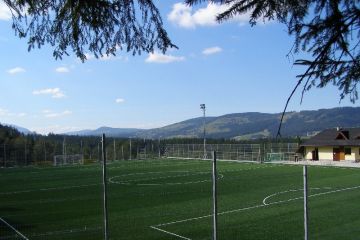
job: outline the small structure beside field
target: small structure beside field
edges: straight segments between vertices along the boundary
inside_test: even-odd
[[[327,129],[323,131],[306,141],[300,145],[300,149],[303,153],[306,160],[319,160],[348,161],[360,161],[360,128],[335,128],[331,129]]]

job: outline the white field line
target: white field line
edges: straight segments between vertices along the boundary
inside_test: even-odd
[[[0,216],[0,221],[1,221],[15,232],[22,238],[26,240],[28,240],[30,239],[25,236],[11,225],[2,218]]]
[[[210,178],[208,179],[196,181],[182,182],[159,183],[136,183],[136,181],[146,181],[157,180],[181,177],[195,176],[203,174],[209,174],[212,172],[200,172],[180,171],[170,171],[166,172],[156,172],[142,173],[138,173],[128,174],[111,177],[109,180],[110,183],[116,184],[127,185],[148,186],[170,185],[195,184],[195,183],[210,182],[211,180]],[[174,175],[155,177],[138,179],[119,181],[117,181],[114,179],[126,176],[135,175],[159,174],[161,174],[162,173],[186,173],[188,174]],[[223,178],[223,174],[219,174],[218,179],[219,180]]]
[[[85,228],[70,229],[54,231],[47,232],[38,234],[33,234],[29,236],[34,237],[38,237],[49,236],[58,235],[71,234],[75,233],[86,232],[102,230],[104,228],[100,227],[95,227],[91,228],[83,227]]]
[[[151,226],[149,227],[158,231],[160,231],[173,236],[180,238],[180,239],[191,240],[191,239],[177,234],[164,230],[154,226]]]
[[[297,200],[303,199],[303,197],[296,197],[298,198],[293,198],[269,203],[257,205],[252,206],[238,209],[231,210],[218,213],[218,216],[232,213],[244,211],[259,208],[285,203]],[[175,236],[177,236],[177,234],[165,230],[160,228],[161,227],[165,226],[197,220],[205,218],[209,218],[213,216],[213,214],[208,214],[210,215],[205,215],[203,216],[185,219],[166,223],[158,224],[159,225],[150,226],[150,228],[169,234]],[[308,197],[313,197],[325,195],[333,193],[337,193],[339,192],[351,190],[358,189],[360,188],[360,185],[358,186],[351,187],[340,189],[309,195]],[[277,195],[276,194],[272,194],[264,198],[263,202],[271,196]],[[192,240],[188,238],[178,235],[180,236],[179,238]],[[289,190],[286,192],[290,192],[295,190]],[[329,188],[324,188],[327,189]]]
[[[292,189],[290,190],[279,192],[269,195],[263,199],[263,203],[264,205],[268,205],[269,204],[265,202],[268,200],[268,199],[277,195],[285,194],[290,192],[294,192],[303,191],[303,189]],[[312,190],[330,189],[332,188],[328,187],[324,187],[322,188],[308,188]],[[312,194],[311,196],[313,196]]]
[[[26,193],[40,191],[46,191],[57,190],[61,190],[77,188],[87,187],[100,185],[102,185],[99,183],[94,184],[78,185],[68,186],[60,187],[46,188],[36,189],[26,190],[22,190],[10,192],[0,192],[0,195],[11,195],[15,194]]]

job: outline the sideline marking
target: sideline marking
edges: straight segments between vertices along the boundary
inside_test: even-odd
[[[150,228],[163,232],[167,234],[175,236],[179,238],[187,240],[191,240],[191,239],[177,234],[161,229],[154,226],[150,226]]]
[[[265,207],[289,202],[297,200],[303,199],[303,197],[299,197],[285,200],[278,201],[264,204],[264,200],[266,203],[266,198],[267,200],[269,196],[277,195],[276,194],[272,194],[264,198],[263,203],[263,204],[237,209],[222,212],[218,213],[218,215],[222,215],[253,209]],[[210,215],[205,215],[203,216],[185,219],[166,223],[150,226],[150,228],[178,237],[184,239],[192,240],[192,239],[170,232],[160,228],[161,227],[179,223],[182,223],[197,220],[205,218],[208,218],[213,216],[213,214],[208,214]],[[325,195],[329,194],[334,193],[351,190],[358,189],[360,188],[360,184],[359,186],[350,187],[334,190],[329,191],[310,195],[307,197],[313,197]],[[289,190],[286,192],[295,191],[293,190]],[[330,189],[326,187],[322,189]]]
[[[88,187],[93,186],[100,185],[102,184],[87,184],[85,185],[80,185],[66,186],[62,187],[46,188],[36,189],[26,190],[22,190],[10,192],[0,192],[0,195],[9,195],[22,193],[26,193],[40,191],[47,191],[63,189],[68,189],[77,188]]]
[[[1,221],[9,227],[14,231],[21,237],[26,240],[28,240],[30,239],[25,236],[11,225],[2,218],[0,216],[0,221]]]
[[[60,235],[76,233],[85,232],[90,232],[102,230],[102,227],[89,227],[89,228],[85,226],[84,228],[70,229],[63,230],[53,231],[37,234],[29,235],[32,237],[40,237],[45,236]]]
[[[136,183],[136,181],[142,181],[155,180],[171,178],[182,177],[195,176],[203,174],[211,174],[211,172],[199,172],[193,171],[195,172],[187,171],[168,171],[164,172],[158,172],[140,173],[136,173],[121,175],[115,176],[110,178],[108,182],[115,184],[127,185],[146,186],[150,186],[171,185],[182,185],[200,183],[213,181],[211,179],[207,179],[203,180],[186,182],[180,182],[158,183]],[[135,175],[157,174],[159,173],[186,173],[188,174],[177,175],[163,176],[155,177],[144,179],[138,179],[119,181],[113,180],[120,177]],[[222,174],[218,174],[218,180],[222,179],[225,176]]]

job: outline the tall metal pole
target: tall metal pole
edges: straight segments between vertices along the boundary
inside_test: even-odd
[[[159,160],[161,157],[161,153],[160,142],[160,138],[159,136],[158,143],[158,150]]]
[[[25,149],[24,153],[25,155],[24,154],[25,160],[25,166],[27,166],[27,140],[25,143]]]
[[[308,206],[308,191],[307,174],[307,165],[304,165],[303,168],[303,173],[304,191],[304,239],[307,240],[308,240]]]
[[[132,160],[132,146],[131,137],[130,140],[130,148],[129,152],[130,156],[129,154],[129,160]]]
[[[106,143],[105,134],[102,134],[102,151],[103,169],[103,202],[104,220],[104,240],[108,240],[108,220],[107,201],[107,186],[106,167]]]
[[[207,158],[206,145],[206,116],[205,114],[206,108],[205,104],[200,104],[200,107],[203,111],[203,140],[204,154],[203,158],[205,159]]]
[[[64,158],[63,163],[65,163],[67,162],[66,155],[66,141],[64,136],[63,145],[63,160]]]
[[[98,143],[98,161],[101,162],[101,158],[100,147],[100,143]]]
[[[117,160],[116,159],[116,143],[114,138],[113,147],[113,161]]]
[[[123,161],[124,159],[124,146],[122,145],[121,147],[122,159]]]
[[[5,143],[3,144],[4,148],[3,146],[4,154],[4,166],[6,169],[6,144]]]
[[[212,174],[212,179],[213,187],[212,185],[213,199],[213,240],[217,240],[217,175],[216,162],[217,158],[216,151],[213,151],[213,155]]]

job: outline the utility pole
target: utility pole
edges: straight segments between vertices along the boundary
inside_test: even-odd
[[[206,144],[206,113],[205,115],[206,108],[205,104],[200,104],[200,108],[202,109],[203,113],[203,140],[204,150],[204,154],[203,158],[206,159],[207,159]]]

